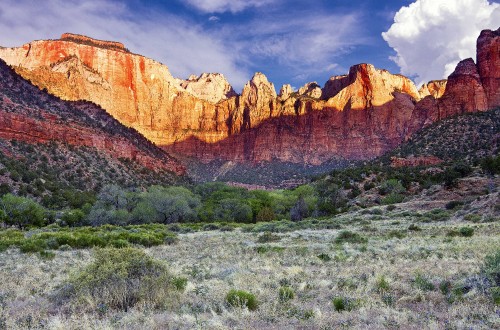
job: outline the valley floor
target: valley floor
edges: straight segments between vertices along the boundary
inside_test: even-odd
[[[149,310],[137,307],[126,312],[104,311],[89,313],[65,314],[51,303],[51,296],[69,274],[92,261],[92,250],[56,251],[53,260],[44,260],[35,254],[22,254],[16,247],[0,253],[0,328],[99,329],[113,328],[128,329],[334,329],[343,328],[376,329],[491,329],[500,327],[500,309],[493,301],[488,281],[482,272],[485,256],[495,253],[500,248],[500,224],[497,219],[484,223],[463,222],[452,218],[445,221],[430,221],[401,204],[392,210],[382,207],[347,214],[333,219],[336,229],[311,230],[307,229],[281,233],[246,232],[241,229],[226,232],[210,231],[180,234],[178,243],[145,249],[154,258],[167,262],[172,273],[189,279],[186,288],[169,311]],[[255,295],[260,304],[255,311],[227,306],[225,296],[232,289],[245,290]],[[279,299],[280,287],[288,287],[294,292],[293,299]],[[459,233],[462,227],[474,228],[473,236],[466,237]]]

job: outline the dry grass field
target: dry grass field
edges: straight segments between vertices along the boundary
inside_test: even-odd
[[[42,258],[37,254],[23,254],[15,247],[0,253],[0,329],[313,329],[492,329],[500,327],[500,309],[492,297],[492,284],[483,271],[486,256],[496,253],[500,247],[500,224],[497,219],[479,223],[466,222],[452,217],[445,221],[431,220],[412,210],[413,204],[400,204],[394,210],[380,207],[349,213],[330,220],[336,229],[305,229],[280,233],[258,232],[242,229],[231,231],[208,231],[180,234],[177,244],[142,248],[150,257],[167,264],[171,276],[188,279],[184,290],[170,297],[165,307],[151,308],[144,304],[138,304],[127,310],[114,309],[85,297],[78,301],[60,302],[60,291],[70,277],[93,261],[93,250],[56,250],[54,258]],[[231,289],[244,290],[254,295],[258,305],[255,310],[228,304],[226,296]],[[462,227],[473,228],[472,234]]]

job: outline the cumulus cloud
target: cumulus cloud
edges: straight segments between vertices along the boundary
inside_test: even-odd
[[[37,39],[57,39],[63,32],[69,32],[87,35],[99,39],[119,41],[132,51],[152,58],[168,65],[174,76],[183,77],[204,72],[219,72],[224,74],[234,86],[243,86],[251,74],[236,63],[236,56],[232,50],[228,49],[221,36],[209,33],[196,23],[168,13],[149,12],[144,8],[140,15],[135,15],[136,8],[132,9],[115,0],[91,0],[87,1],[67,0],[47,0],[43,1],[23,0],[3,0],[0,10],[0,45],[12,47]]]
[[[210,13],[217,13],[230,12],[234,13],[239,12],[252,7],[259,7],[277,2],[277,0],[186,0],[187,3],[192,6],[203,12]]]
[[[500,21],[500,5],[486,0],[417,0],[406,7],[402,7],[395,15],[393,24],[387,32],[382,33],[383,37],[396,52],[396,56],[390,59],[395,61],[401,69],[401,73],[414,77],[418,84],[434,79],[445,78],[452,73],[456,65],[460,60],[470,57],[475,58],[476,46],[476,41],[482,29],[497,29]]]

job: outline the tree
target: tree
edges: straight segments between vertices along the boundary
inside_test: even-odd
[[[346,197],[342,189],[336,184],[325,180],[320,182],[316,185],[316,189],[318,196],[318,209],[321,213],[326,214],[333,214],[338,212],[338,210],[345,206],[347,202]]]
[[[197,210],[200,204],[199,198],[186,188],[180,187],[168,187],[152,186],[148,191],[141,196],[141,201],[134,210],[133,214],[138,217],[134,220],[145,221],[147,217],[153,217],[151,221],[155,222],[167,223],[193,221],[196,218]]]
[[[380,185],[379,189],[379,193],[382,195],[393,194],[391,193],[399,194],[404,192],[405,190],[404,186],[402,184],[399,180],[395,179],[390,179],[385,181]]]
[[[500,174],[500,155],[499,155],[495,157],[488,157],[483,159],[480,164],[482,169],[487,173],[491,175],[498,174]]]
[[[0,200],[0,210],[2,210],[0,215],[3,219],[3,222],[9,225],[13,225],[23,229],[29,226],[42,226],[47,223],[46,214],[46,210],[39,204],[35,201],[28,198],[17,196],[10,194],[5,194]]]
[[[301,195],[297,201],[290,211],[290,216],[292,221],[300,221],[305,218],[309,215],[307,204],[306,204],[304,199]]]
[[[268,207],[264,207],[257,213],[256,217],[256,221],[258,222],[267,221],[271,221],[275,219],[276,217],[276,216],[272,208]]]
[[[12,190],[10,186],[6,183],[2,183],[1,185],[0,183],[0,196],[2,196],[11,192]]]
[[[131,220],[131,213],[137,202],[137,194],[123,189],[116,185],[106,185],[101,190],[98,196],[97,202],[92,207],[87,217],[86,222],[93,226],[97,226],[105,224],[124,225],[129,224]]]
[[[217,206],[214,212],[215,219],[220,221],[233,222],[239,222],[248,223],[252,222],[252,210],[250,206],[243,200],[233,198],[229,198],[220,201]]]
[[[72,209],[74,210],[69,210],[63,213],[61,217],[61,219],[65,225],[70,226],[74,226],[82,223],[83,219],[85,218],[85,214],[82,210],[78,209]]]
[[[134,194],[127,191],[116,185],[105,185],[101,190],[98,196],[98,203],[108,208],[121,209],[125,209],[129,210],[133,209],[134,203]]]

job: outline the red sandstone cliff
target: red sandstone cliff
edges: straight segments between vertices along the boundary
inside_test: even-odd
[[[71,102],[63,101],[38,89],[21,78],[0,59],[0,138],[7,139],[21,140],[30,143],[43,143],[51,141],[56,141],[77,146],[93,147],[116,158],[130,159],[153,170],[160,169],[168,170],[180,175],[185,173],[184,167],[163,151],[152,144],[134,130],[124,127],[99,107],[89,102]]]
[[[50,41],[36,41],[18,48],[0,48],[0,55],[24,77],[53,94],[69,100],[89,100],[100,105],[121,122],[136,129],[152,141],[172,151],[198,157],[203,160],[224,159],[247,161],[277,160],[318,164],[335,157],[354,159],[365,159],[377,156],[393,148],[424,126],[443,118],[464,112],[481,111],[500,105],[498,76],[499,68],[499,31],[483,31],[478,41],[477,65],[471,60],[462,61],[447,81],[432,82],[423,86],[420,92],[409,78],[376,69],[367,63],[351,67],[348,75],[331,77],[322,90],[316,83],[308,83],[296,93],[286,84],[277,96],[274,87],[263,74],[257,73],[245,86],[241,94],[237,96],[222,75],[205,75],[185,80],[173,79],[166,66],[141,56],[126,52],[123,45],[114,45],[81,37]]]

